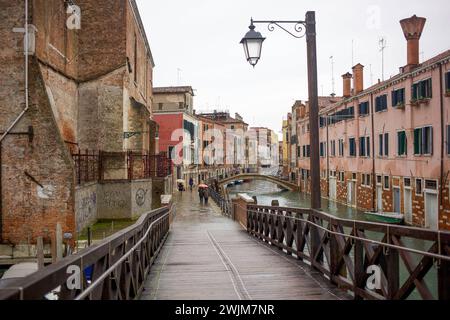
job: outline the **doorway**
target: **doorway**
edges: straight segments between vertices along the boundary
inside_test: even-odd
[[[424,195],[425,199],[425,221],[426,227],[431,229],[434,230],[438,230],[439,226],[439,221],[438,217],[439,213],[438,206],[438,196],[436,192],[432,191],[425,191]]]
[[[412,224],[412,192],[410,188],[405,188],[404,191],[404,209],[405,219],[406,223],[411,224]]]
[[[337,184],[336,177],[330,177],[329,184],[329,196],[330,200],[331,200],[335,201],[337,197],[336,186]]]
[[[347,199],[348,205],[355,207],[356,205],[356,182],[354,181],[350,181],[348,182]]]
[[[381,185],[377,185],[377,210],[378,212],[382,212],[383,210],[383,206],[382,202],[383,198],[383,190]]]

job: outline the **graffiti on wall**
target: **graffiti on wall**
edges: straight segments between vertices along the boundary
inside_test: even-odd
[[[136,204],[141,207],[145,204],[146,198],[146,196],[148,192],[148,190],[145,190],[141,188],[137,190],[135,197]]]
[[[109,208],[115,208],[122,209],[126,208],[127,202],[123,199],[123,195],[122,192],[118,191],[107,191],[105,192],[104,193],[104,198],[103,202],[104,206],[108,207]]]
[[[82,229],[94,219],[95,219],[96,215],[97,200],[97,196],[96,192],[92,192],[87,195],[83,197],[78,201],[77,206],[77,212],[76,216],[77,222],[77,228],[79,232]]]

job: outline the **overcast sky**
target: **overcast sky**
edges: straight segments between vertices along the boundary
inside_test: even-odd
[[[354,55],[353,64],[362,63],[365,67],[365,88],[382,77],[379,39],[384,36],[388,44],[385,50],[385,79],[397,74],[399,67],[406,64],[406,43],[398,20],[415,15],[428,18],[421,40],[421,59],[428,59],[450,48],[449,24],[450,18],[450,0],[393,0],[377,1],[355,0],[348,1],[322,0],[163,0],[159,1],[137,0],[155,61],[154,86],[190,85],[196,90],[195,109],[201,111],[217,109],[240,113],[251,126],[266,126],[279,133],[283,117],[289,112],[295,100],[307,100],[306,39],[295,39],[279,29],[269,33],[266,26],[261,25],[256,28],[267,38],[263,47],[262,58],[254,70],[245,60],[243,50],[239,42],[247,31],[251,16],[256,20],[304,20],[305,11],[316,10],[317,31],[319,95],[332,93],[332,72],[330,56],[334,56],[335,93],[342,95],[342,74],[352,70],[352,39]]]

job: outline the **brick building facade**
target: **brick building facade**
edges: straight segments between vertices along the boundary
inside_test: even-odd
[[[363,210],[378,210],[386,212],[400,212],[405,214],[405,222],[412,225],[434,229],[450,229],[450,210],[448,173],[450,168],[450,123],[448,122],[450,110],[450,51],[446,51],[427,61],[419,63],[418,46],[425,19],[414,16],[400,21],[408,44],[407,65],[400,68],[400,73],[369,88],[364,89],[363,76],[364,68],[360,63],[353,67],[353,74],[347,73],[343,75],[344,89],[343,98],[334,97],[337,101],[330,101],[320,106],[320,136],[321,180],[322,194],[330,199]],[[309,141],[307,104],[297,122],[298,137],[297,158],[298,181],[303,191],[309,192],[309,158],[308,149]],[[350,86],[353,78],[353,90]]]
[[[106,0],[101,3],[91,0],[78,0],[75,4],[81,8],[81,29],[68,28],[66,22],[70,16],[67,12],[68,1],[59,0],[45,0],[25,1],[0,1],[0,43],[2,50],[0,61],[2,72],[0,76],[0,132],[5,133],[16,120],[18,121],[0,143],[1,175],[0,235],[3,243],[32,243],[36,237],[43,236],[46,241],[53,238],[57,223],[61,224],[63,232],[75,234],[76,229],[75,202],[75,175],[72,154],[76,149],[113,151],[136,150],[154,152],[155,148],[154,135],[156,127],[151,118],[153,59],[135,2],[123,0]],[[28,3],[28,18],[31,42],[35,42],[35,49],[29,53],[29,108],[20,116],[26,106],[25,91],[24,34],[12,29],[25,26],[25,3]],[[124,134],[132,132],[134,136],[124,140]],[[33,134],[16,134],[29,132]]]

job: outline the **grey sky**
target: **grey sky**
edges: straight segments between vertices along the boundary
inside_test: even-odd
[[[307,100],[306,39],[294,39],[279,29],[270,33],[264,25],[256,28],[267,38],[263,47],[262,58],[254,70],[245,60],[243,50],[239,42],[247,31],[251,17],[260,20],[303,20],[307,10],[316,10],[318,44],[319,94],[329,95],[332,91],[330,55],[334,57],[335,92],[342,95],[342,84],[341,75],[352,69],[352,38],[354,42],[354,64],[361,63],[365,66],[365,88],[371,84],[370,66],[371,64],[374,82],[381,77],[381,57],[378,44],[380,36],[384,36],[388,42],[385,51],[385,78],[398,73],[398,68],[406,63],[406,43],[398,21],[414,14],[428,18],[421,40],[421,58],[427,59],[450,48],[450,39],[448,35],[450,15],[450,0],[404,1],[368,1],[362,0],[340,1],[260,0],[242,1],[230,0],[163,0],[159,1],[137,0],[155,61],[154,86],[191,85],[196,89],[195,109],[200,111],[217,109],[240,113],[251,126],[268,126],[278,133],[281,129],[281,121],[296,99]]]

